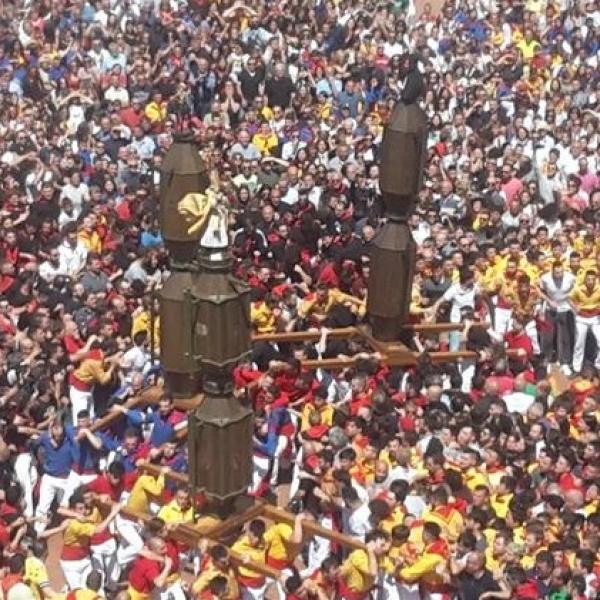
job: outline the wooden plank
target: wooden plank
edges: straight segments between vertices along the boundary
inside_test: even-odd
[[[134,408],[143,404],[156,404],[164,392],[162,388],[158,386],[154,386],[142,391],[140,395],[129,399],[123,404],[127,408]],[[92,423],[90,429],[92,432],[104,429],[110,425],[114,421],[123,415],[119,412],[109,412],[108,414]]]
[[[304,529],[311,534],[326,538],[346,546],[353,548],[366,548],[365,544],[354,538],[325,528],[317,524],[310,521],[304,521],[303,524]],[[288,512],[264,503],[259,510],[257,506],[257,516],[264,513],[264,516],[279,522],[284,522],[290,524],[294,523],[294,515]],[[160,467],[145,463],[141,468],[146,471],[155,474],[160,473]],[[215,526],[214,533],[211,529],[206,535],[223,535],[223,532],[229,528],[227,527],[220,528]],[[188,477],[182,473],[171,473],[177,476],[177,480],[188,483]],[[235,519],[234,528],[240,527],[237,516],[232,518]],[[242,523],[256,517],[252,516],[241,520]],[[168,471],[164,477],[169,477]],[[247,513],[253,512],[251,508]]]
[[[323,527],[314,522],[305,519],[302,523],[304,531],[316,536],[322,537],[334,542],[338,543],[343,546],[355,549],[366,549],[366,544],[359,540],[350,536]],[[296,516],[284,510],[271,505],[264,505],[264,516],[276,522],[282,522],[293,526]]]
[[[321,335],[321,331],[317,330],[309,330],[311,331],[279,332],[268,334],[252,334],[252,341],[285,342],[319,341]],[[453,331],[461,331],[464,327],[464,323],[438,323],[405,323],[401,328],[407,331],[426,333],[441,333]],[[328,332],[328,337],[332,338],[341,337],[347,337],[359,335],[364,335],[371,336],[366,331],[365,325],[360,327],[351,327],[331,329]],[[491,325],[486,322],[477,322],[476,324],[483,327],[487,328]]]
[[[254,505],[238,515],[235,515],[217,524],[206,532],[206,536],[216,539],[221,539],[241,527],[247,522],[259,517],[263,514],[265,504],[263,500],[257,499]]]
[[[212,547],[219,542],[206,538],[199,532],[190,527],[182,527],[178,525],[169,530],[168,536],[176,541],[194,546],[204,539],[208,547]],[[267,565],[248,560],[243,555],[230,550],[230,558],[233,565],[237,567],[243,566],[272,579],[278,579],[282,576],[279,571]],[[146,523],[153,518],[151,515],[134,511],[125,506],[121,508],[120,514],[130,519]],[[97,505],[104,510],[110,510],[113,504],[109,503],[96,501]]]
[[[285,332],[280,332],[269,334],[253,334],[251,338],[253,342],[259,341],[276,342],[291,342],[314,341],[318,341],[322,335],[320,330],[313,330],[309,331]],[[329,330],[328,337],[334,338],[337,337],[348,337],[361,334],[355,327],[348,327],[346,328],[338,328]]]
[[[159,465],[157,465],[144,461],[137,467],[142,471],[149,473],[155,476],[159,476],[163,468]],[[179,483],[188,484],[188,477],[183,473],[178,472],[170,470],[165,473],[165,478],[175,482]]]

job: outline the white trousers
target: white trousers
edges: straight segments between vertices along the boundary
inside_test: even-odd
[[[581,371],[584,357],[587,336],[590,330],[595,339],[597,345],[600,349],[600,317],[589,317],[575,316],[576,336],[573,357],[573,368],[575,372]],[[596,367],[600,367],[600,351],[597,351],[595,362]]]
[[[110,579],[118,580],[122,569],[136,558],[143,546],[143,542],[141,535],[142,527],[137,522],[125,518],[118,514],[115,520],[116,528],[122,539],[116,554],[117,559]]]
[[[181,584],[181,580],[177,580],[177,581],[163,588],[159,589],[154,589],[151,596],[152,600],[186,600],[186,596]]]
[[[496,306],[494,313],[494,331],[502,336],[508,332],[510,328],[512,313],[511,309],[502,308]]]
[[[36,517],[47,517],[52,504],[55,498],[60,502],[67,488],[68,478],[62,478],[54,477],[48,474],[43,474],[41,481],[38,505],[36,511]],[[42,533],[46,528],[47,524],[42,522],[36,521],[34,527],[37,534]]]
[[[18,455],[14,463],[15,476],[23,491],[25,504],[24,517],[32,517],[34,513],[33,504],[33,491],[38,479],[38,474],[37,470],[33,465],[32,455],[26,451]]]
[[[534,354],[539,356],[540,352],[539,338],[536,321],[533,319],[526,323],[524,328],[525,332],[530,340],[532,344],[532,349]]]
[[[117,552],[117,545],[114,538],[111,538],[102,543],[91,546],[92,558],[92,565],[94,570],[99,571],[102,575],[102,587],[110,580],[117,560],[116,554]]]
[[[71,385],[69,389],[69,397],[71,404],[71,417],[73,426],[77,423],[77,415],[81,410],[88,410],[91,420],[94,416],[93,391],[82,391],[77,389]]]
[[[254,493],[258,491],[268,474],[271,463],[268,457],[253,455],[253,471],[252,482],[250,492]]]
[[[90,558],[86,558],[78,560],[60,560],[60,565],[62,569],[65,579],[70,590],[75,590],[81,588],[85,589],[85,582],[88,575],[92,570],[92,564]]]
[[[242,600],[264,600],[267,587],[267,584],[266,584],[259,588],[253,588],[241,587],[241,596]]]
[[[81,486],[89,483],[95,480],[99,476],[96,474],[79,474],[72,470],[69,475],[63,496],[61,502],[61,506],[67,506],[70,499],[74,492]]]

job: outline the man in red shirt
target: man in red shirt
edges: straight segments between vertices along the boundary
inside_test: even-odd
[[[134,560],[128,576],[128,581],[129,585],[127,590],[130,600],[149,600],[153,591],[164,587],[172,567],[172,560],[167,554],[167,545],[165,541],[159,537],[156,536],[149,539],[145,547],[150,552],[163,558],[163,562],[141,556]]]

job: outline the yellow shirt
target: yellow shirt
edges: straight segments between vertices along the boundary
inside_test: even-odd
[[[264,539],[267,546],[267,560],[271,559],[284,562],[292,563],[297,552],[293,553],[293,548],[290,542],[293,533],[293,529],[290,525],[283,523],[277,523],[268,528],[264,536]]]
[[[509,509],[509,505],[512,498],[514,494],[507,494],[501,495],[497,494],[493,494],[490,499],[490,504],[495,513],[497,517],[503,519],[507,516]]]
[[[84,545],[88,543],[88,538],[94,535],[96,526],[95,524],[87,522],[82,522],[75,519],[69,522],[69,524],[65,530],[63,538],[63,545]]]
[[[477,486],[482,485],[489,487],[489,482],[486,476],[480,472],[475,468],[469,468],[463,475],[463,479],[466,485],[470,491],[474,491]]]
[[[524,37],[517,45],[517,49],[521,52],[524,60],[527,61],[531,60],[533,58],[540,47],[540,43],[535,40],[531,40],[530,42],[527,42]]]
[[[164,490],[165,484],[165,475],[161,473],[157,478],[152,475],[146,474],[140,475],[133,487],[127,502],[127,507],[135,512],[145,513],[149,513],[150,496],[160,496]]]
[[[366,551],[361,549],[355,549],[348,557],[341,566],[340,574],[346,585],[351,591],[360,593],[365,592],[371,589],[375,582],[375,578],[371,575],[369,567],[369,558]]]
[[[96,231],[89,232],[82,230],[78,232],[77,237],[78,241],[82,243],[89,252],[100,254],[102,251],[102,241],[99,235]]]
[[[366,313],[366,303],[353,296],[344,293],[337,289],[333,288],[328,291],[328,295],[323,302],[318,302],[316,296],[307,299],[302,302],[298,311],[299,316],[304,317],[313,314],[325,317],[332,308],[338,304],[352,304],[358,306],[358,314],[362,316]]]
[[[49,578],[47,570],[43,562],[39,559],[33,556],[27,558],[25,562],[25,567],[24,580],[31,588],[37,600],[41,600],[43,597],[43,588],[48,587],[49,585]]]
[[[266,546],[261,544],[259,547],[252,546],[249,541],[248,536],[244,535],[234,543],[231,550],[243,556],[246,555],[254,562],[260,564],[266,564]],[[240,565],[238,568],[239,575],[244,578],[265,580],[262,575],[244,566]]]
[[[256,146],[263,156],[267,156],[271,155],[273,150],[277,148],[279,144],[279,141],[276,135],[272,131],[269,135],[264,135],[259,132],[254,135],[252,139],[252,143]]]
[[[172,500],[161,508],[157,516],[162,519],[166,523],[177,523],[181,522],[190,523],[194,521],[194,508],[191,506],[185,511],[178,505],[176,500]]]
[[[139,331],[146,331],[148,335],[148,341],[150,344],[151,337],[150,326],[151,316],[149,311],[143,311],[133,318],[131,337],[133,338]],[[160,348],[160,317],[157,313],[154,317],[154,346],[155,352],[159,352]]]
[[[408,582],[415,582],[420,581],[425,585],[434,585],[439,586],[443,581],[442,575],[438,572],[447,562],[446,558],[433,550],[434,545],[432,544],[425,549],[423,553],[416,562],[401,569],[399,573],[401,579]]]
[[[252,325],[253,325],[258,333],[263,334],[275,332],[275,317],[272,310],[266,303],[261,301],[259,302],[252,303],[250,309],[250,316]]]
[[[596,284],[590,292],[585,285],[576,285],[570,295],[570,299],[576,307],[576,311],[578,314],[583,313],[591,313],[588,315],[580,315],[583,316],[593,316],[600,313],[600,284]]]
[[[303,408],[301,416],[301,430],[305,431],[311,427],[310,422],[310,415],[315,411],[320,413],[321,420],[321,424],[331,427],[333,423],[334,408],[330,405],[326,404],[317,409],[313,404],[308,403]]]
[[[149,121],[153,124],[166,120],[167,114],[166,103],[158,104],[155,102],[150,102],[145,108],[144,112]]]
[[[203,591],[207,589],[211,581],[216,577],[220,576],[226,578],[228,582],[228,593],[224,600],[237,600],[240,596],[240,592],[235,570],[231,567],[225,572],[220,570],[213,564],[212,560],[209,560],[208,564],[204,567],[198,577],[193,584],[192,591],[195,596],[199,596]]]
[[[89,385],[93,385],[97,383],[101,385],[105,385],[110,381],[112,376],[111,372],[104,370],[103,361],[89,358],[83,361],[73,374],[79,381]]]
[[[462,516],[458,510],[444,506],[425,510],[422,515],[423,522],[433,522],[438,524],[442,530],[442,534],[448,542],[456,542],[462,532],[464,525],[464,521]]]

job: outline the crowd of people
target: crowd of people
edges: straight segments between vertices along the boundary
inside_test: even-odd
[[[444,4],[364,0],[248,0],[5,0],[0,5],[0,590],[3,600],[199,599],[377,600],[594,599],[600,591],[600,283],[599,9],[597,0],[449,0]],[[252,496],[288,496],[294,524],[252,519],[232,549],[204,539],[196,550],[176,539],[178,527],[204,517],[186,485],[174,483],[171,472],[187,472],[186,417],[168,391],[143,404],[129,402],[162,381],[157,293],[170,271],[158,220],[162,159],[179,131],[192,132],[229,205],[229,230],[235,275],[251,285],[251,324],[256,335],[313,329],[316,341],[277,344],[262,337],[235,371],[235,396],[255,410]],[[405,92],[409,68],[422,78],[421,104],[429,123],[424,181],[409,223],[417,248],[409,320],[463,324],[449,333],[416,333],[410,343],[420,357],[415,366],[390,367],[359,337],[332,335],[330,330],[365,322],[370,253],[386,214],[378,183],[382,134],[391,112]],[[355,539],[351,547],[307,532],[309,520]],[[346,369],[306,369],[304,359],[348,358]],[[462,358],[435,364],[430,351],[469,350]],[[48,548],[59,555],[60,572],[48,573]],[[274,579],[255,569],[263,564],[282,573]]]

